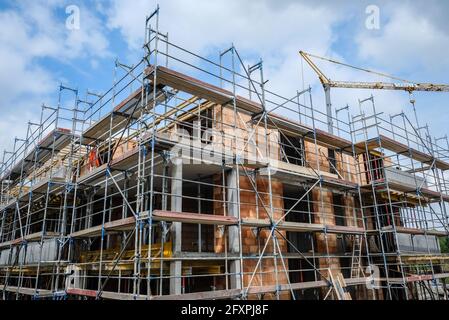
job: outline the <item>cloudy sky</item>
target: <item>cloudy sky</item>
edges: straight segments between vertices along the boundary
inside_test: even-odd
[[[448,83],[449,65],[449,25],[448,21],[449,1],[337,1],[264,0],[252,1],[224,0],[160,0],[160,30],[169,33],[171,41],[199,54],[216,59],[218,52],[234,44],[246,61],[251,62],[263,58],[265,74],[271,89],[289,97],[302,87],[303,79],[298,51],[303,50],[419,82]],[[105,92],[112,84],[115,58],[129,65],[137,62],[142,55],[142,50],[145,16],[153,11],[158,2],[151,0],[121,1],[117,0],[77,1],[52,0],[16,1],[0,0],[0,152],[11,149],[14,137],[24,137],[26,133],[26,121],[37,121],[42,103],[52,106],[57,103],[59,83],[78,88],[82,97],[87,90]],[[375,95],[378,110],[388,113],[404,111],[409,114],[411,110],[406,92],[364,91],[335,89],[332,100],[337,108],[348,104],[355,110],[357,99]],[[415,98],[421,123],[429,123],[432,135],[441,136],[449,132],[447,106],[448,93],[416,93]],[[337,80],[364,80],[363,76],[352,70],[323,65],[323,69],[330,78]],[[325,108],[317,76],[305,65],[304,70],[304,84],[313,86],[318,108]],[[378,29],[367,28],[366,22],[369,17],[366,10],[369,5],[378,6],[380,22]],[[79,29],[67,28],[66,21],[70,14],[69,6],[79,7],[80,18]]]

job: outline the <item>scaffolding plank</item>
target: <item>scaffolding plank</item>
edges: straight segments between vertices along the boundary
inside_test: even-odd
[[[420,235],[424,235],[445,236],[449,234],[446,231],[430,230],[403,227],[399,226],[396,226],[396,232],[400,233],[411,234]],[[387,232],[394,232],[395,229],[391,225],[382,228],[382,231]]]
[[[33,295],[44,296],[52,296],[53,294],[51,290],[42,289],[38,289],[32,288],[22,287],[18,288],[17,286],[12,286],[8,285],[5,289],[6,291],[15,293],[17,292],[20,294],[28,295],[35,296]],[[0,285],[3,290],[4,285]]]
[[[430,155],[420,151],[413,148],[410,148],[406,145],[383,135],[379,135],[379,137],[374,138],[364,141],[359,142],[355,144],[355,149],[358,154],[366,152],[365,146],[369,150],[373,150],[381,147],[388,150],[407,156],[417,161],[428,164],[432,164],[434,157]],[[449,163],[443,161],[439,159],[435,159],[435,167],[442,170],[449,170]]]
[[[157,83],[169,86],[173,88],[216,103],[223,104],[232,103],[233,98],[233,94],[229,91],[208,83],[173,70],[162,66],[157,66]],[[237,96],[236,103],[238,107],[253,112],[257,112],[261,110],[260,105],[250,100],[240,96]],[[154,66],[150,66],[146,71],[147,75],[152,73],[154,70]]]
[[[281,161],[274,160],[270,160],[270,165],[273,170],[272,175],[273,177],[277,177],[283,179],[292,180],[294,176],[298,177],[298,180],[304,180],[315,181],[321,178],[323,183],[334,188],[343,189],[357,189],[358,184],[344,179],[340,179],[337,175],[324,171],[316,171],[309,167],[302,166]],[[267,170],[260,170],[263,172]]]
[[[427,281],[427,280],[440,279],[449,278],[449,273],[437,273],[435,274],[419,275],[417,274],[406,276],[405,279],[408,282]],[[391,278],[387,279],[391,282],[394,283],[402,284],[404,280],[404,278],[400,277],[396,278]],[[388,281],[384,278],[380,279],[380,280],[384,281]]]
[[[27,195],[28,194],[23,194],[18,198],[14,198],[10,200],[4,205],[0,207],[0,211],[2,211],[11,208],[15,207],[17,201],[23,201]]]
[[[104,179],[106,175],[107,164],[106,163],[84,174],[78,178],[78,184],[90,184],[96,180],[101,178]]]
[[[101,297],[105,299],[124,300],[200,300],[223,299],[230,299],[239,297],[242,293],[242,289],[230,289],[226,290],[221,290],[197,292],[181,294],[159,295],[150,296],[144,295],[136,295],[128,293],[123,293],[103,291]],[[316,281],[311,281],[287,284],[260,286],[253,286],[248,288],[248,294],[259,294],[280,291],[300,290],[305,289],[325,287],[329,285],[327,281],[323,280]],[[99,291],[94,290],[74,288],[66,289],[67,294],[91,297],[96,297],[98,292]],[[345,281],[347,286],[353,286],[365,284],[369,278],[347,278]]]
[[[338,178],[330,176],[326,174],[323,174],[325,172],[322,172],[322,179],[323,184],[331,186],[336,188],[353,189],[357,189],[358,185],[357,183],[352,182],[348,180]]]
[[[409,254],[402,254],[401,257],[402,261],[406,261],[408,263],[416,263],[433,261],[434,262],[444,262],[445,260],[449,260],[449,256],[447,255],[430,255],[426,253],[427,254],[417,254],[413,255]]]
[[[162,295],[156,296],[151,296],[150,300],[201,300],[224,299],[230,299],[239,297],[242,293],[242,289],[227,289],[229,290],[224,290],[208,291],[191,293],[181,294]]]
[[[136,295],[128,293],[122,293],[106,291],[102,291],[101,294],[101,298],[103,299],[120,300],[146,300],[148,299],[146,295]],[[76,288],[69,288],[65,291],[69,295],[85,296],[86,297],[96,298],[99,292],[99,291],[95,290]]]
[[[213,102],[224,105],[232,103],[234,97],[232,92],[219,87],[184,74],[162,66],[157,66],[157,83],[165,85],[207,100]],[[315,132],[317,140],[322,142],[328,145],[343,149],[352,143],[347,140],[333,135],[319,129],[315,129],[291,120],[274,113],[270,112],[269,118],[275,125],[281,129],[289,130],[301,135],[306,135],[308,140],[315,139],[309,135]],[[262,106],[258,103],[238,95],[236,95],[236,106],[251,113],[258,113],[262,111]],[[149,66],[145,72],[148,76],[153,73],[155,69],[154,66]]]
[[[34,163],[42,163],[46,161],[51,158],[53,151],[58,152],[60,151],[70,143],[71,137],[71,132],[69,129],[61,128],[56,128],[47,134],[43,139],[38,142],[36,147],[29,151],[27,155],[12,166],[13,167],[3,175],[0,180],[1,181],[11,178],[13,180],[21,176],[22,168],[23,163],[23,176],[26,176],[29,170],[33,167]]]
[[[160,210],[154,210],[152,215],[152,219],[156,221],[182,222],[187,223],[199,224],[212,225],[234,225],[238,224],[238,220],[236,217],[228,216],[224,216],[209,214],[204,214],[185,212],[164,211]],[[144,212],[141,216],[145,216]]]
[[[20,195],[16,198],[12,198],[8,203],[0,207],[0,211],[6,209],[15,207],[17,201],[22,202],[28,202],[30,197],[33,193],[40,194],[44,194],[47,190],[48,185],[50,193],[56,190],[61,184],[65,182],[65,179],[57,177],[52,177],[51,179],[47,178],[34,184],[30,189]]]
[[[85,144],[89,144],[97,140],[105,140],[108,138],[111,128],[111,134],[117,132],[125,127],[128,119],[131,115],[132,111],[136,105],[140,104],[141,96],[142,92],[140,88],[132,93],[125,99],[118,104],[113,110],[106,114],[99,120],[95,122],[88,128],[83,132],[82,137],[82,142]],[[133,115],[133,119],[137,119],[137,115]]]
[[[67,287],[66,292],[68,295],[74,295],[90,297],[96,298],[98,291],[94,290],[85,289],[77,288],[68,288]]]
[[[279,223],[277,227],[282,230],[293,232],[305,232],[316,231],[320,231],[324,230],[324,225],[320,224],[310,223],[305,223],[295,222],[283,221]]]
[[[330,225],[326,225],[327,231],[328,233],[343,234],[363,234],[365,231],[365,229],[360,227],[352,226],[344,226]]]
[[[420,188],[416,187],[411,189],[409,185],[388,181],[388,187],[391,193],[400,192],[406,194],[410,194],[415,197],[419,197],[420,196],[424,197],[426,201],[433,202],[437,202],[441,200],[441,199],[446,202],[449,202],[449,195],[436,191],[425,188]],[[361,187],[367,192],[371,191],[371,184],[366,184]],[[384,178],[373,181],[378,184],[386,183],[387,181]],[[386,193],[387,191],[386,187],[376,189],[377,192],[382,192]]]
[[[177,295],[170,295],[154,296],[150,299],[157,300],[166,300],[181,299],[192,300],[215,299],[228,299],[237,297],[241,295],[242,290],[238,289],[232,289],[228,290],[221,290],[205,292],[201,292]],[[324,280],[319,280],[317,281],[311,281],[287,284],[259,286],[252,286],[247,289],[249,294],[259,294],[281,291],[300,290],[313,288],[328,287],[328,282]],[[349,278],[345,279],[347,286],[353,286],[366,283],[368,278]]]
[[[13,241],[6,241],[1,243],[0,244],[0,248],[7,248],[11,246],[12,242]]]
[[[90,144],[96,141],[103,141],[109,139],[109,133],[113,134],[125,128],[126,124],[128,121],[128,116],[111,112],[102,117],[101,119],[94,123],[83,133],[82,138],[82,143],[86,145]],[[133,119],[137,119],[135,116]]]
[[[136,120],[140,116],[139,112],[135,112],[142,109],[141,101],[142,93],[142,89],[140,88],[132,93],[125,99],[118,104],[114,109],[103,116],[102,118],[95,122],[82,133],[83,140],[83,144],[89,144],[97,140],[106,140],[111,136],[121,130],[125,129],[129,119]],[[164,86],[157,86],[157,92],[156,101],[160,102],[167,98],[162,90]],[[151,94],[148,99],[147,105],[151,105],[153,102],[153,95]]]
[[[104,232],[110,233],[123,231],[132,230],[135,226],[136,221],[134,217],[127,217],[129,218],[120,219],[105,223],[104,226],[100,225],[81,230],[74,232],[69,235],[72,238],[85,238],[101,236],[104,227]]]
[[[47,187],[50,193],[56,189],[60,186],[65,183],[65,179],[64,178],[56,177],[51,177],[53,178],[48,178],[41,181],[40,181],[32,186],[28,193],[30,192],[35,193],[46,193],[47,189]]]
[[[47,232],[43,233],[42,231],[34,233],[27,235],[26,234],[23,238],[19,238],[1,243],[0,244],[0,248],[3,248],[21,244],[23,242],[33,242],[40,241],[43,237],[44,239],[53,238],[60,236],[60,234],[56,232]]]
[[[343,226],[329,225],[313,223],[307,223],[286,221],[282,221],[277,224],[276,229],[283,230],[293,232],[323,232],[339,234],[361,234],[365,232],[363,228],[352,226]],[[261,228],[271,228],[271,222],[267,219],[243,218],[242,221],[242,226]]]

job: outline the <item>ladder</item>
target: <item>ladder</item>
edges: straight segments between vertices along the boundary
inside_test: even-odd
[[[351,263],[351,278],[359,278],[361,273],[362,273],[363,276],[363,273],[361,262],[362,248],[363,243],[362,239],[362,235],[354,235],[353,243],[353,247]]]

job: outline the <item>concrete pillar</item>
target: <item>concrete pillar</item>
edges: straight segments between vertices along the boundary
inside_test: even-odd
[[[237,171],[234,167],[228,174],[227,181],[227,200],[228,216],[233,216],[238,218],[239,213],[238,194],[239,190],[237,190]],[[240,274],[241,272],[241,265],[239,260],[233,260],[230,265],[230,271],[233,275],[231,277],[230,282],[231,288],[238,289],[242,287]],[[231,253],[240,253],[240,245],[239,240],[240,238],[238,226],[229,226],[229,249]]]
[[[182,179],[183,175],[182,170],[182,159],[172,159],[171,188],[171,211],[182,212]],[[174,261],[170,263],[170,294],[181,294],[182,274],[182,261]],[[173,254],[181,253],[182,247],[182,224],[179,222],[173,222],[171,229],[171,235],[173,250]]]

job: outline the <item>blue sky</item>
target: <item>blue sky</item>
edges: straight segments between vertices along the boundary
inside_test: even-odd
[[[217,58],[217,52],[234,44],[247,62],[256,62],[262,57],[270,88],[290,98],[302,86],[299,49],[412,80],[448,84],[449,64],[449,25],[446,21],[449,8],[447,1],[277,1],[273,0],[255,1],[160,0],[161,9],[160,22],[162,31],[169,32],[170,40],[190,50],[211,58]],[[12,148],[14,136],[23,137],[26,133],[26,120],[37,120],[41,103],[56,105],[59,82],[78,89],[82,98],[87,89],[103,93],[112,85],[115,58],[126,64],[136,63],[141,58],[145,16],[153,11],[158,2],[150,0],[122,1],[116,0],[92,1],[56,0],[16,1],[0,0],[0,151]],[[421,122],[430,124],[433,135],[440,136],[448,134],[447,93],[416,93],[416,103]],[[407,93],[400,92],[378,92],[351,90],[333,90],[333,100],[336,108],[349,103],[352,108],[356,107],[357,99],[374,94],[379,110],[394,113],[403,110],[410,115]],[[330,78],[337,80],[367,80],[366,75],[328,65],[321,65]],[[317,108],[325,108],[317,76],[305,65],[304,70],[305,83],[313,86]],[[80,28],[76,30],[66,28],[66,8],[71,5],[78,6],[80,14]],[[380,29],[368,30],[365,24],[368,15],[365,10],[369,4],[379,7]]]

